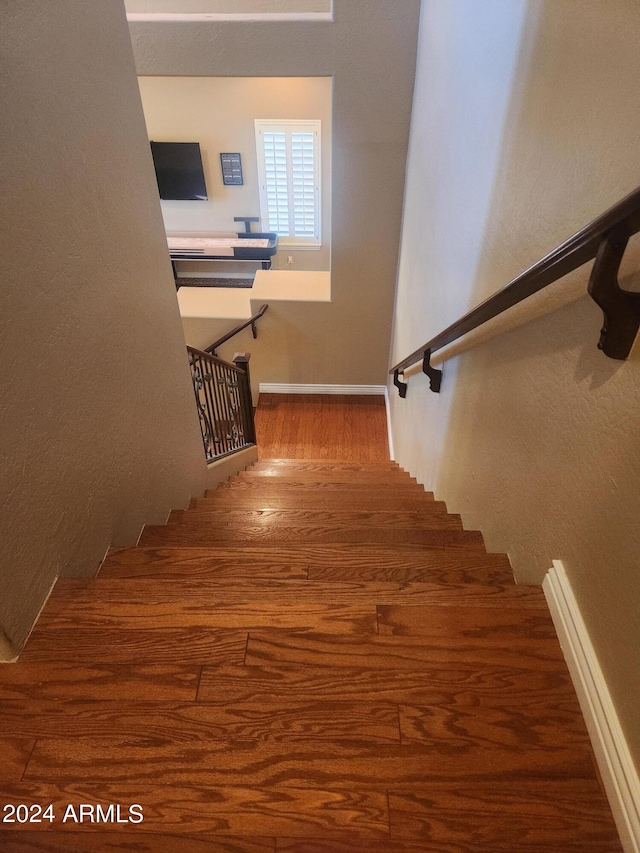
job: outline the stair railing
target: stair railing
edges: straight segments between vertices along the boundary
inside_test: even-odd
[[[232,365],[208,353],[191,347],[187,348],[203,443],[207,462],[211,462],[255,444],[256,440],[249,372],[250,353],[236,353]]]
[[[400,381],[399,375],[422,359],[424,373],[429,377],[431,391],[440,392],[442,371],[433,367],[430,362],[433,353],[483,324],[589,261],[595,258],[588,286],[588,293],[603,311],[604,317],[598,348],[612,359],[627,359],[640,325],[640,293],[623,290],[618,283],[618,272],[629,238],[640,230],[640,188],[638,188],[521,274],[496,293],[449,326],[389,370],[401,397],[406,397],[407,383]]]
[[[263,304],[256,314],[245,322],[239,325],[213,343],[205,349],[205,353],[210,353],[216,356],[218,347],[249,326],[251,327],[254,340],[257,338],[257,331],[256,324],[257,320],[261,318],[268,309],[268,304]]]

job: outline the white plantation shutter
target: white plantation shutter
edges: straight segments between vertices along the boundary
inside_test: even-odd
[[[275,232],[280,236],[282,245],[299,246],[317,246],[321,245],[320,224],[320,121],[277,121],[255,120],[262,224],[263,230]]]
[[[267,202],[268,231],[272,231],[282,235],[289,233],[289,197],[287,171],[286,146],[286,137],[284,132],[264,132],[263,137],[263,151],[265,170],[265,186]]]
[[[316,208],[315,204],[316,194],[314,163],[314,132],[293,132],[291,136],[291,147],[293,207],[294,231],[295,236],[311,238],[316,237]]]

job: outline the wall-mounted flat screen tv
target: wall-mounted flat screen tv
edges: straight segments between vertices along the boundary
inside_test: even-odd
[[[208,200],[199,143],[195,142],[157,142],[151,141],[151,147],[159,191],[161,200]]]

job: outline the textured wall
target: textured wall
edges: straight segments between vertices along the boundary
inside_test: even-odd
[[[483,299],[639,184],[638,143],[640,136],[640,6],[631,0],[613,4],[599,0],[587,4],[500,0],[479,4],[469,0],[424,0],[392,359],[400,360],[461,311]],[[406,401],[393,397],[392,416],[396,457],[472,525],[481,527],[490,550],[509,552],[519,581],[539,582],[555,557],[564,561],[635,756],[640,760],[640,582],[639,491],[640,345],[625,363],[608,360],[596,349],[602,314],[585,294],[589,264],[551,289],[503,333],[446,362],[442,395],[432,395],[420,375],[412,377]],[[444,238],[425,239],[415,223],[423,218]],[[473,99],[484,95],[488,111],[473,118]]]
[[[266,382],[381,384],[386,372],[397,262],[405,162],[415,64],[419,0],[390,4],[383,0],[335,0],[333,23],[191,24],[130,24],[139,75],[232,76],[333,76],[332,215],[332,303],[325,305],[283,305],[277,331],[281,349],[285,355]]]
[[[292,269],[329,270],[330,260],[331,183],[331,78],[140,77],[139,82],[149,139],[160,141],[195,141],[200,142],[208,201],[161,201],[166,231],[225,231],[244,230],[244,224],[234,223],[234,216],[260,216],[260,207],[254,119],[315,119],[321,121],[322,245],[318,250],[298,250],[282,247],[274,258],[273,268],[285,268],[288,255],[293,258]],[[221,152],[239,152],[242,157],[244,186],[223,186],[219,156]],[[186,263],[178,264],[180,273],[195,275],[227,269],[233,272],[246,266],[232,263],[215,265]],[[257,268],[254,264],[246,267],[251,272]],[[261,230],[258,223],[252,226],[254,231]]]
[[[0,493],[0,626],[16,647],[22,643],[56,575],[94,574],[109,544],[131,544],[145,522],[163,522],[169,509],[183,505],[203,485],[206,474],[171,272],[164,245],[164,233],[124,10],[119,0],[98,3],[87,16],[83,0],[35,1],[2,6],[3,62],[1,143],[4,188],[0,198],[2,277],[0,321],[0,434],[2,438]]]

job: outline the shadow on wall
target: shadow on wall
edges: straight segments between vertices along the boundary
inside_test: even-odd
[[[640,185],[637,144],[640,133],[640,51],[640,15],[636,4],[594,0],[587,4],[532,0],[517,5],[506,0],[424,0],[394,328],[394,364]],[[441,395],[430,394],[424,377],[416,375],[410,381],[406,400],[390,397],[396,460],[464,517],[465,526],[481,528],[489,551],[507,551],[519,582],[539,583],[554,558],[563,560],[637,764],[640,759],[640,663],[639,582],[640,455],[637,438],[640,415],[640,342],[626,362],[612,362],[596,348],[603,314],[586,294],[590,263],[533,299],[514,327],[445,363]],[[634,266],[632,246],[623,276]]]
[[[496,0],[479,5],[472,0],[425,0],[422,8],[416,86],[413,109],[391,362],[396,363],[466,312],[479,299],[475,287],[482,261],[484,244],[501,171],[501,159],[514,134],[513,118],[524,92],[537,26],[536,8],[526,1]],[[447,363],[442,392],[437,399],[429,393],[423,376],[413,376],[407,400],[397,403],[395,389],[391,398],[394,439],[400,462],[405,454],[414,474],[431,489],[436,486],[445,438],[453,428],[450,409],[456,385],[456,361]],[[502,276],[492,283],[494,290],[503,284]],[[430,440],[423,441],[425,430]]]
[[[640,176],[621,168],[618,175],[612,173],[620,143],[621,117],[629,114],[628,91],[618,83],[620,70],[611,60],[612,38],[602,28],[603,3],[598,3],[577,21],[571,9],[560,9],[549,0],[528,3],[522,31],[522,40],[482,242],[482,247],[468,308],[480,302],[635,187]],[[457,379],[437,481],[438,491],[478,525],[483,519],[476,513],[483,476],[480,448],[520,445],[524,422],[537,425],[531,436],[533,444],[555,434],[549,418],[543,418],[539,410],[551,412],[568,393],[572,409],[593,405],[586,395],[626,384],[625,375],[637,359],[638,345],[627,364],[608,360],[596,348],[602,317],[600,309],[585,295],[590,263],[516,308],[496,324],[502,336],[471,351],[457,363]],[[579,400],[557,380],[559,369],[550,367],[552,360],[571,367],[568,375]],[[627,249],[626,269],[640,265],[640,239]],[[635,120],[622,125],[629,146],[636,132]],[[553,553],[538,557],[538,574],[549,567]],[[480,444],[477,425],[486,422],[486,444]],[[493,379],[504,373],[504,383],[492,393]],[[508,329],[527,323],[532,328],[509,334]],[[528,395],[519,403],[518,386],[528,388]],[[495,541],[495,547],[508,548],[507,540]],[[631,72],[623,54],[619,61]],[[477,427],[469,433],[466,423]]]

